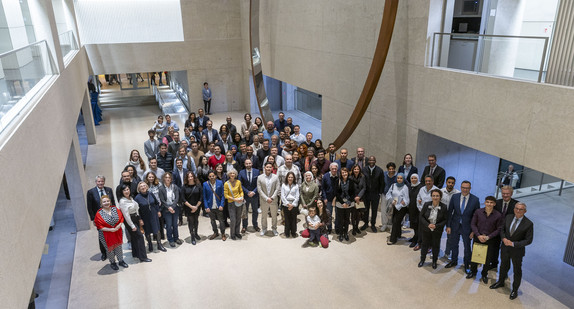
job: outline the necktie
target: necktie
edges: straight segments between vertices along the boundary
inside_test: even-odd
[[[465,209],[466,203],[466,197],[463,197],[463,201],[461,207],[461,214],[463,214]]]
[[[103,189],[99,189],[100,193],[100,198],[104,195],[106,194],[104,192]]]
[[[510,233],[510,235],[511,237],[514,233],[518,224],[518,222],[519,220],[515,218],[514,221],[514,222],[511,228]]]
[[[434,172],[434,167],[430,169],[430,175],[432,176]]]
[[[248,182],[251,183],[251,171],[246,172],[248,173]]]
[[[508,203],[509,202],[504,202],[503,210],[502,213],[503,215],[506,214]]]

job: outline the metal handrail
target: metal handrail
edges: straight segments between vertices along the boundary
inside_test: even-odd
[[[437,35],[444,35],[464,37],[483,37],[506,38],[529,39],[540,39],[544,40],[544,47],[542,55],[538,78],[537,82],[540,83],[542,82],[542,78],[548,47],[549,37],[539,36],[526,36],[504,35],[478,34],[470,33],[454,33],[438,32],[433,33],[433,39],[431,57],[431,66],[434,66],[435,46],[436,39]]]

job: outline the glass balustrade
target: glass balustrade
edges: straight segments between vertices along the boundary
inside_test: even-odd
[[[41,86],[52,76],[58,74],[46,41],[40,41],[21,48],[0,54],[0,132],[19,114]]]
[[[80,50],[79,49],[79,48],[74,34],[72,30],[70,30],[63,33],[59,34],[60,47],[62,52],[62,56],[64,60],[65,63],[67,63],[67,56],[74,51]]]
[[[548,43],[549,37],[516,36],[500,35],[485,35],[462,33],[434,33],[432,49],[431,66],[469,71],[488,75],[543,82],[545,77],[545,66],[547,58]]]

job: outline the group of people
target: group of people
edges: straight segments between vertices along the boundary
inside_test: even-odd
[[[426,255],[432,251],[432,267],[436,269],[443,230],[448,234],[445,255],[451,258],[445,268],[458,265],[459,241],[462,236],[464,247],[464,267],[468,279],[477,274],[477,264],[471,263],[471,242],[488,245],[488,253],[482,272],[482,281],[488,282],[487,271],[497,268],[499,251],[502,259],[499,278],[490,288],[502,287],[512,260],[514,267],[514,280],[511,298],[516,297],[521,278],[521,263],[525,245],[532,243],[533,223],[524,216],[526,205],[512,199],[512,187],[504,186],[499,201],[491,196],[485,197],[485,208],[480,208],[479,198],[470,193],[470,181],[462,181],[459,192],[455,187],[455,177],[446,177],[445,169],[437,165],[436,155],[428,155],[428,163],[420,177],[410,154],[406,154],[401,165],[389,162],[384,170],[378,166],[375,156],[366,156],[364,147],[357,148],[355,157],[350,158],[348,149],[342,148],[337,152],[334,143],[324,148],[321,139],[314,140],[311,131],[303,135],[300,128],[281,112],[277,120],[264,123],[260,117],[254,118],[247,112],[240,126],[234,125],[230,116],[217,130],[202,108],[196,114],[192,112],[181,130],[169,115],[160,115],[149,131],[144,147],[147,164],[137,149],[132,150],[115,193],[119,200],[119,211],[115,205],[112,189],[104,186],[105,178],[98,175],[95,187],[88,192],[88,211],[99,231],[102,260],[109,259],[114,269],[116,256],[120,266],[127,267],[121,258],[121,248],[118,244],[122,222],[128,232],[133,256],[143,261],[152,261],[146,256],[145,238],[150,252],[154,251],[153,240],[157,243],[157,250],[166,251],[160,240],[166,238],[172,248],[183,243],[178,232],[185,214],[193,246],[201,238],[198,233],[199,215],[209,217],[213,233],[207,238],[227,240],[226,227],[231,240],[240,240],[248,230],[250,218],[252,230],[263,236],[278,236],[278,221],[280,216],[286,238],[304,236],[310,246],[328,247],[330,233],[341,242],[349,241],[349,234],[358,235],[369,229],[376,234],[379,230],[376,225],[378,210],[381,205],[381,231],[391,231],[386,244],[395,245],[401,237],[403,225],[407,222],[414,232],[409,246],[422,254],[418,267],[424,266]],[[303,231],[298,234],[297,223],[299,213],[304,215]],[[267,218],[271,216],[271,230]]]

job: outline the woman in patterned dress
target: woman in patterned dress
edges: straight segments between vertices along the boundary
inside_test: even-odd
[[[123,259],[123,253],[122,249],[123,239],[123,235],[121,227],[124,220],[122,213],[115,206],[111,205],[111,199],[105,194],[101,199],[101,208],[96,214],[94,221],[99,233],[99,240],[108,250],[107,256],[111,264],[111,268],[114,270],[118,270],[119,268],[115,261],[116,257],[117,257],[120,266],[127,268],[128,264]]]

